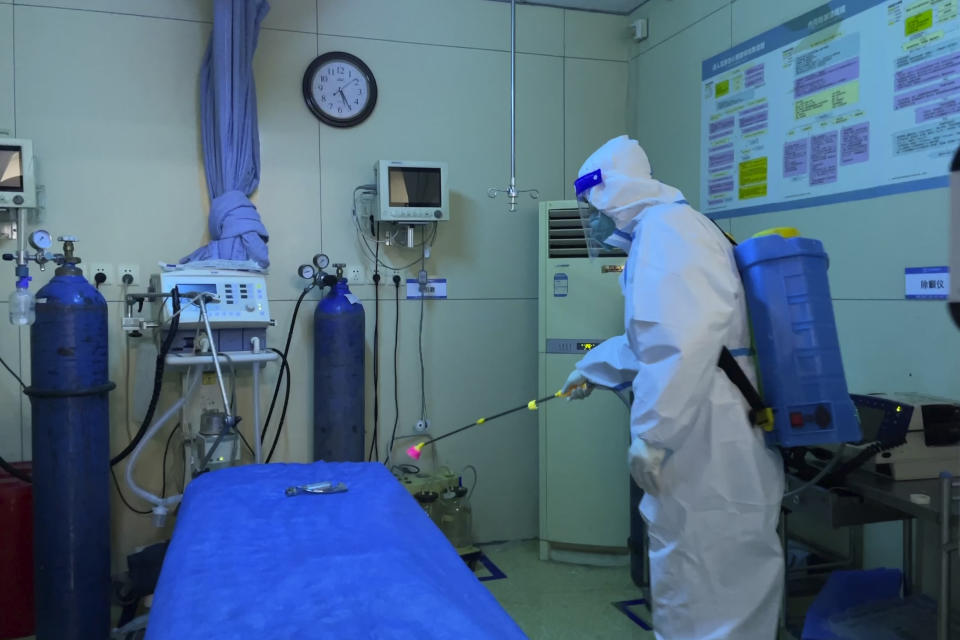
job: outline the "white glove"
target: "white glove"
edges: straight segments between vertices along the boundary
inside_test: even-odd
[[[661,489],[660,477],[662,465],[668,450],[647,443],[640,438],[634,438],[630,447],[628,456],[631,475],[636,483],[643,491],[656,495]]]
[[[579,370],[574,369],[568,377],[561,391],[569,399],[583,399],[590,395],[594,387]]]

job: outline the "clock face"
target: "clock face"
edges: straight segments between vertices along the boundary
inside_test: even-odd
[[[303,83],[304,97],[308,106],[317,117],[329,125],[340,127],[349,127],[360,123],[371,114],[377,100],[377,89],[375,80],[369,68],[359,58],[343,52],[330,52],[319,57],[313,61],[304,76]]]

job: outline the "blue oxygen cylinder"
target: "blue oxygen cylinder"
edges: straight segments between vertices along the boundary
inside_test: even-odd
[[[363,307],[348,288],[346,279],[339,279],[319,303],[315,311],[314,326],[314,460],[363,462],[364,458],[364,385],[365,322]]]
[[[775,413],[774,429],[766,434],[767,443],[788,447],[859,441],[861,437],[858,418],[846,385],[827,274],[829,260],[820,241],[808,238],[764,235],[752,238],[735,247],[735,255],[743,282],[757,356],[762,396]]]
[[[27,389],[32,409],[35,592],[36,596],[36,636],[38,640],[91,640],[109,637],[111,590],[110,566],[109,449],[108,393],[115,385],[108,380],[108,306],[99,292],[83,277],[73,253],[72,241],[65,243],[65,264],[56,270],[55,277],[36,293],[36,320],[31,329],[31,386]]]

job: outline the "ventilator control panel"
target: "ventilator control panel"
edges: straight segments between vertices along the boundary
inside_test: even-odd
[[[198,295],[209,294],[205,300],[209,320],[215,328],[265,327],[271,324],[269,305],[264,276],[257,273],[242,271],[197,269],[166,271],[151,278],[151,285],[156,292],[168,293],[176,286],[181,297],[180,327],[185,328],[202,324],[199,305],[195,300]],[[173,312],[172,299],[166,298],[163,302],[163,320],[169,319]]]

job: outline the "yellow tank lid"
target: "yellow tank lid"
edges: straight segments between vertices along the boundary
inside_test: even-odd
[[[772,235],[779,235],[785,238],[790,238],[799,237],[800,235],[799,231],[793,227],[775,227],[758,232],[752,236],[754,238]]]

